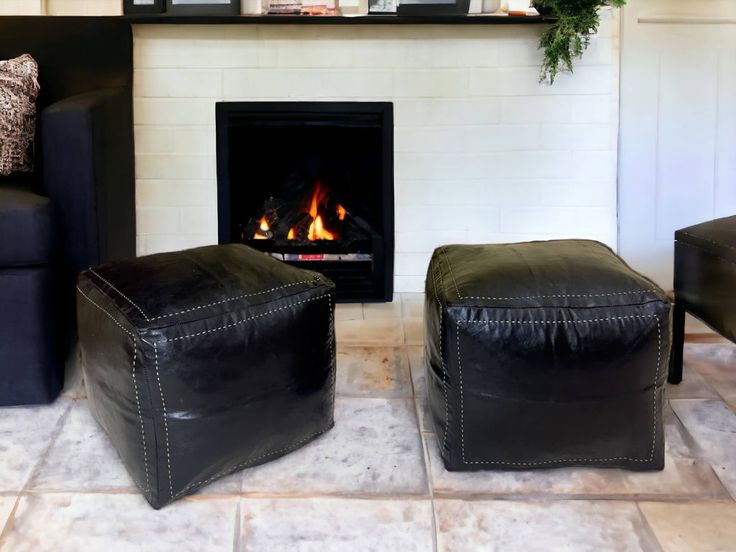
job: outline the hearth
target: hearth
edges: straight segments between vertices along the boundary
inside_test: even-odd
[[[338,301],[391,301],[393,292],[394,214],[393,209],[393,105],[385,102],[224,102],[217,105],[218,218],[220,243],[243,243],[290,264],[321,272],[336,283]]]

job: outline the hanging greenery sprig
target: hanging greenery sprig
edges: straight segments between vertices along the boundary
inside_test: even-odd
[[[556,18],[549,28],[545,30],[540,41],[540,49],[544,51],[544,59],[541,70],[540,80],[553,83],[559,72],[573,72],[573,60],[582,56],[590,43],[591,36],[597,33],[600,25],[599,9],[603,7],[622,7],[627,0],[534,0],[534,5],[541,13]]]

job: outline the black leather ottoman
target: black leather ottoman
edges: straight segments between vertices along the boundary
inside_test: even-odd
[[[333,426],[335,360],[334,345],[334,285],[321,275],[291,267],[242,245],[222,245],[150,256],[89,269],[80,275],[78,290],[79,330],[85,379],[91,409],[117,449],[134,480],[153,507],[158,508],[236,470],[273,460],[307,443]]]
[[[724,337],[736,343],[736,241],[736,215],[707,222],[679,230],[675,234],[675,267],[674,274],[675,304],[673,328],[673,349],[669,381],[677,385],[682,379],[685,313],[689,312],[707,324]]]
[[[425,309],[428,399],[445,467],[449,470],[518,470],[572,466],[622,467],[637,470],[663,469],[664,461],[662,410],[670,340],[670,301],[655,284],[632,270],[607,247],[592,241],[566,240],[502,245],[455,245],[436,249],[429,268]]]

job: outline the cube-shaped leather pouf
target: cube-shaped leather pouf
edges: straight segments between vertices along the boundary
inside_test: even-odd
[[[427,276],[425,351],[427,362],[428,401],[445,467],[450,470],[518,470],[572,466],[622,467],[640,471],[664,468],[663,400],[669,353],[671,305],[664,293],[651,281],[633,271],[606,246],[594,241],[567,240],[499,245],[455,245],[436,249]]]
[[[78,289],[78,321],[84,374],[91,410],[109,436],[137,485],[154,508],[159,508],[224,475],[277,458],[309,442],[333,426],[335,362],[334,317],[334,284],[319,274],[294,268],[242,245],[224,245],[160,254],[88,269],[80,275]]]

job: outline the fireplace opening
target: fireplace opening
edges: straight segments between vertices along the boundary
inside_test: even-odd
[[[243,243],[290,264],[322,273],[336,283],[338,301],[391,301],[393,293],[394,216],[393,209],[393,106],[385,102],[220,102],[217,107],[218,218],[220,243]]]

